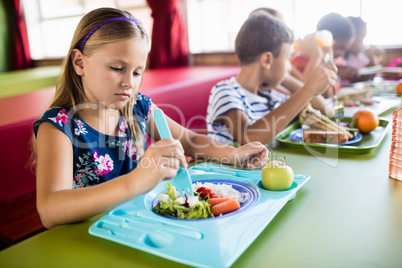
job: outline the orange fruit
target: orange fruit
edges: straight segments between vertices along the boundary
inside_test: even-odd
[[[379,120],[378,116],[370,111],[366,110],[361,110],[359,111],[358,111],[353,115],[352,120],[354,127],[358,128],[360,132],[365,133],[369,133],[377,128],[379,124]]]
[[[402,95],[402,79],[396,86],[396,91],[397,95]]]

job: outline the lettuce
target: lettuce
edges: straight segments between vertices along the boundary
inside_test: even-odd
[[[170,183],[166,183],[165,186],[166,190],[167,188],[167,193],[169,196],[171,200],[175,200],[176,198],[176,187],[171,185]]]
[[[176,188],[169,183],[165,183],[165,188],[167,189],[167,193],[172,201],[164,202],[160,201],[157,205],[153,207],[154,211],[159,214],[164,214],[183,219],[200,219],[204,218],[215,217],[211,211],[211,207],[208,201],[202,200],[200,204],[196,205],[192,208],[186,207],[188,206],[183,205],[176,201]]]

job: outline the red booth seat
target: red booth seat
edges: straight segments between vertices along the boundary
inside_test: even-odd
[[[37,233],[45,230],[36,211],[36,178],[28,165],[28,160],[30,157],[30,141],[32,134],[32,125],[35,120],[28,120],[16,123],[0,127],[0,146],[1,150],[0,159],[1,170],[0,181],[1,185],[0,190],[0,240],[4,244],[11,245]]]

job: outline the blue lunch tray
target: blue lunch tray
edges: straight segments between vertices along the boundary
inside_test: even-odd
[[[270,191],[263,189],[260,181],[261,177],[261,170],[252,170],[236,168],[229,166],[211,163],[202,163],[188,169],[193,182],[207,182],[232,184],[233,188],[245,194],[248,198],[241,205],[240,209],[222,216],[206,219],[192,220],[180,219],[162,215],[156,213],[151,209],[157,202],[157,196],[161,193],[166,191],[164,186],[166,181],[162,182],[150,192],[146,194],[133,199],[117,207],[97,221],[89,229],[90,234],[181,263],[198,267],[230,267],[258,236],[287,202],[295,197],[297,191],[310,179],[309,175],[295,173],[293,185],[287,191]]]

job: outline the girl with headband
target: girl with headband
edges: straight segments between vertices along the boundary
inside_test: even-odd
[[[236,148],[220,144],[212,140],[208,136],[197,134],[181,126],[169,118],[166,118],[174,139],[160,140],[151,112],[157,108],[150,98],[137,92],[146,67],[149,45],[149,39],[140,22],[127,12],[109,8],[101,8],[86,14],[77,26],[69,51],[64,61],[62,73],[57,83],[55,96],[49,108],[38,121],[34,122],[34,135],[35,162],[37,174],[37,207],[44,226],[50,228],[56,225],[80,221],[96,215],[151,190],[161,181],[174,178],[180,165],[186,168],[185,154],[196,158],[213,159],[240,166],[257,167],[262,166],[267,159],[268,151],[261,143],[252,143]],[[145,134],[158,141],[147,148]]]

